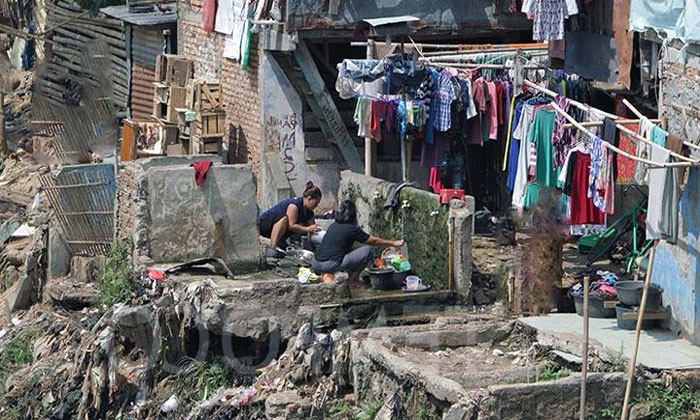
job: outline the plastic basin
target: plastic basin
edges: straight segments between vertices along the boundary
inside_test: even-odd
[[[598,298],[593,296],[589,296],[589,317],[594,318],[612,318],[616,316],[615,308],[604,308],[604,300]],[[583,317],[583,296],[574,296],[574,300],[577,314]]]

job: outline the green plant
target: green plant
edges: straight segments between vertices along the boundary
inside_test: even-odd
[[[129,301],[134,291],[134,285],[130,278],[131,268],[131,254],[133,247],[133,243],[129,238],[124,240],[115,242],[110,253],[107,258],[104,270],[100,275],[98,282],[99,297],[100,303],[109,306],[119,303],[124,303]]]
[[[616,354],[611,357],[609,362],[610,364],[609,368],[608,368],[610,372],[624,372],[626,368],[628,363],[627,358],[624,357],[624,345],[621,345],[620,352]]]
[[[658,420],[673,420],[686,418],[690,418],[691,414],[700,415],[700,396],[695,395],[692,388],[686,383],[680,383],[667,387],[659,383],[650,383],[645,385],[641,396],[638,401],[647,404],[649,408],[649,417]]]
[[[0,353],[0,383],[4,386],[6,378],[22,367],[33,362],[32,348],[32,344],[40,332],[38,329],[29,329],[21,332],[7,342]]]
[[[382,406],[382,401],[376,401],[366,403],[362,408],[355,418],[357,420],[373,420],[376,416]]]
[[[357,409],[346,401],[338,401],[333,404],[329,406],[327,410],[327,414],[329,419],[338,419],[347,420],[355,418]]]
[[[539,381],[547,381],[556,380],[567,377],[571,374],[571,370],[565,368],[563,369],[559,369],[554,366],[546,366],[539,375]]]
[[[594,413],[590,415],[591,420],[614,420],[618,418],[619,418],[619,416],[614,410],[610,409],[604,409],[596,413]]]
[[[177,389],[179,394],[185,399],[195,399],[198,401],[204,401],[214,392],[221,387],[224,387],[230,384],[229,375],[223,363],[218,360],[213,361],[210,363],[190,358],[185,358],[178,363],[182,369],[178,372]]]

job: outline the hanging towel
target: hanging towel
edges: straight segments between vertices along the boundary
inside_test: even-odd
[[[212,165],[212,161],[207,160],[196,162],[189,166],[194,167],[195,173],[195,182],[199,188],[202,186],[205,180],[208,171]]]

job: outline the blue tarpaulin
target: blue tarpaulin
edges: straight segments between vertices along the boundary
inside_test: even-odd
[[[685,41],[700,41],[700,5],[698,0],[631,0],[630,17],[630,30],[645,32],[648,28],[665,32],[668,39],[676,38]]]

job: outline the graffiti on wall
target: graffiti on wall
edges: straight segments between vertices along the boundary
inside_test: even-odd
[[[294,156],[294,150],[297,145],[297,136],[296,131],[298,122],[296,112],[281,116],[267,116],[264,126],[267,152],[278,152],[283,162],[286,176],[290,182],[297,180],[298,176],[295,170],[297,166]]]

